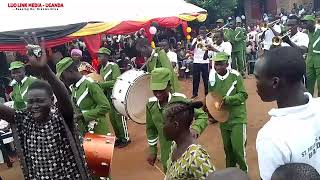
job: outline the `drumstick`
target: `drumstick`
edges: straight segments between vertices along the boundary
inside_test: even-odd
[[[153,59],[151,58],[149,58],[142,66],[139,70],[143,70],[148,63]]]
[[[159,171],[160,171],[163,176],[165,176],[164,172],[155,164],[154,163],[154,167]]]

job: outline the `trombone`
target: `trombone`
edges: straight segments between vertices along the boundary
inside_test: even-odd
[[[290,36],[291,32],[291,30],[288,31],[284,34],[281,36],[276,36],[272,38],[272,45],[277,46],[281,46],[282,42],[282,39],[287,36]]]
[[[261,29],[263,32],[269,29],[269,25],[270,26],[274,24],[278,23],[282,20],[280,19],[273,21],[269,23],[265,23],[265,22],[261,24],[260,25]]]
[[[223,29],[229,25],[229,23],[226,24],[222,26],[223,27],[213,29],[207,33],[207,37],[208,37],[212,38],[215,32],[223,30]]]

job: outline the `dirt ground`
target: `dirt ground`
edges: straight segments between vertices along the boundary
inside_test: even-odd
[[[132,142],[129,146],[123,149],[115,149],[112,167],[112,180],[163,180],[164,176],[156,167],[149,166],[146,161],[146,158],[148,154],[148,148],[145,131],[145,126],[137,124],[131,121],[128,123],[129,127],[129,131]],[[246,86],[249,97],[247,101],[248,121],[247,135],[248,139],[247,144],[247,160],[249,168],[249,174],[252,179],[259,179],[259,174],[257,160],[257,156],[255,148],[255,140],[258,131],[269,118],[267,112],[276,105],[272,103],[263,103],[260,99],[256,92],[254,77],[250,76],[245,81]],[[225,167],[224,152],[219,128],[217,124],[210,124],[200,138],[199,141],[209,153],[216,169],[222,169]],[[21,169],[20,171],[19,163],[15,163],[14,168],[8,169],[4,164],[0,165],[0,176],[5,180],[18,180],[22,179]],[[190,79],[181,81],[181,85],[185,94],[190,97],[192,94],[192,81]],[[203,84],[199,91],[200,98],[204,98]],[[161,163],[157,163],[157,167],[161,167]]]

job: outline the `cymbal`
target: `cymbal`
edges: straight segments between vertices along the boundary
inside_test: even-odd
[[[91,73],[87,75],[89,77],[93,79],[94,81],[99,82],[103,82],[104,80],[102,76],[96,73]]]
[[[226,107],[223,104],[221,107],[221,102],[223,101],[223,97],[214,92],[210,92],[206,97],[206,105],[209,112],[212,116],[213,118],[219,122],[226,122],[228,119],[230,114]]]

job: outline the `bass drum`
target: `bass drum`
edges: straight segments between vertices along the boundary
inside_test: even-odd
[[[135,122],[139,124],[146,124],[146,105],[150,97],[154,96],[149,86],[151,77],[151,75],[141,70],[132,69],[127,71],[120,76],[117,80],[113,88],[112,97],[113,104],[117,111],[121,114],[129,118]]]
[[[107,135],[108,136],[90,133],[86,133],[84,137],[83,146],[85,154],[88,167],[92,172],[94,176],[105,177],[109,177],[111,169],[112,160],[114,148],[115,140],[115,136]]]

